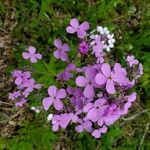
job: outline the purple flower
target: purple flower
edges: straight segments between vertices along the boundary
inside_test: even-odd
[[[76,131],[80,133],[84,131],[84,130],[88,132],[91,132],[92,130],[92,125],[91,121],[87,120],[83,122],[82,120],[79,120],[80,125],[78,125],[75,127]]]
[[[20,101],[16,102],[16,106],[19,107],[23,107],[23,105],[27,103],[27,100],[24,98],[23,97]]]
[[[106,133],[107,132],[107,128],[108,127],[104,126],[102,128],[94,130],[92,133],[92,137],[93,136],[96,138],[100,138],[101,137],[101,133]]]
[[[104,98],[96,100],[94,104],[92,103],[88,103],[88,104],[84,106],[83,111],[83,112],[87,113],[86,118],[87,119],[92,121],[93,122],[97,122],[102,115],[104,111],[108,106],[107,101],[106,103],[106,99],[102,99]]]
[[[45,110],[48,110],[51,105],[54,104],[55,109],[57,110],[61,110],[63,108],[63,104],[60,99],[67,97],[66,96],[66,91],[63,89],[61,89],[57,91],[57,88],[54,86],[50,86],[48,89],[48,91],[49,97],[44,98],[43,101],[43,105]]]
[[[59,127],[64,128],[65,129],[68,125],[71,120],[70,115],[68,114],[62,114],[60,115],[54,115],[52,119],[52,129],[54,132],[58,131]]]
[[[9,93],[9,97],[7,97],[11,100],[14,100],[20,96],[21,96],[21,95],[20,91],[16,91],[12,93]]]
[[[70,24],[66,29],[67,32],[72,34],[76,32],[77,32],[77,36],[82,39],[86,36],[86,32],[90,27],[88,22],[86,21],[84,22],[80,25],[79,26],[79,22],[76,18],[72,18],[74,19],[71,19]]]
[[[17,71],[14,71],[12,76],[13,76],[14,79],[15,77],[15,83],[16,85],[20,85],[28,80],[31,76],[30,72],[26,71],[28,72],[23,72],[19,70],[15,70]]]
[[[122,114],[125,115],[123,114],[127,114],[129,108],[131,107],[133,101],[134,102],[136,99],[136,93],[135,92],[130,95],[125,97],[126,100],[127,98],[127,101],[124,106]]]
[[[103,45],[100,39],[102,38],[99,36],[95,39],[94,43],[95,41],[95,45],[93,45],[92,49],[93,47],[93,53],[95,53],[95,56],[98,56],[100,52],[101,54],[103,51]]]
[[[103,64],[102,64],[101,68],[101,72],[96,75],[95,80],[97,84],[102,85],[106,85],[106,91],[110,94],[114,94],[115,92],[115,83],[117,83],[121,85],[125,85],[127,84],[127,80],[125,74],[121,72],[123,71],[121,70],[117,70],[117,72],[115,71],[111,71],[110,65],[106,63],[105,63]]]
[[[93,98],[95,95],[94,89],[95,83],[94,79],[96,74],[96,69],[95,69],[91,67],[87,67],[85,70],[85,78],[84,76],[80,76],[76,78],[76,84],[80,87],[85,87],[84,91],[83,93],[86,98]]]
[[[132,54],[131,56],[127,56],[127,59],[126,59],[129,64],[130,68],[131,67],[134,65],[139,63],[137,59],[135,59],[135,58]]]
[[[89,44],[87,42],[83,41],[79,44],[79,52],[82,54],[87,54],[89,50]]]
[[[57,77],[58,80],[62,80],[66,81],[71,80],[69,79],[73,77],[73,74],[71,73],[74,69],[75,71],[75,65],[74,64],[70,64],[66,67],[65,71],[58,74]]]
[[[54,53],[54,55],[57,59],[61,59],[63,61],[68,61],[68,56],[67,52],[69,51],[69,45],[66,43],[62,44],[61,40],[59,39],[55,39],[54,41],[54,45],[55,45],[57,49],[56,50]]]
[[[105,115],[103,117],[99,119],[98,123],[100,126],[104,124],[102,123],[105,123],[105,125],[109,126],[113,124],[113,123],[119,119],[122,113],[122,111],[118,108],[116,104],[110,104],[108,108],[106,108],[103,115]]]
[[[25,91],[27,92],[31,92],[35,89],[40,89],[41,87],[41,85],[39,84],[35,84],[35,80],[34,79],[30,79],[28,80],[25,82],[23,82],[25,83],[21,85],[21,88],[25,87],[26,88]]]
[[[40,59],[38,60],[42,59],[42,55],[38,53],[34,53],[36,52],[36,48],[32,46],[29,46],[28,48],[28,52],[23,52],[22,55],[24,59],[30,59],[31,64],[32,63],[36,63],[38,59]]]

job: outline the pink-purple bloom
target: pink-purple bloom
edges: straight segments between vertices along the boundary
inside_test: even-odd
[[[94,79],[96,74],[96,69],[89,67],[88,66],[85,70],[85,77],[83,76],[78,76],[76,79],[76,84],[80,87],[85,87],[84,92],[83,92],[85,97],[88,98],[93,98],[95,95],[94,89],[95,81]]]
[[[116,92],[115,88],[115,84],[124,85],[125,85],[129,82],[128,81],[125,74],[123,72],[121,68],[119,70],[115,70],[111,71],[111,68],[109,64],[105,63],[103,64],[102,64],[101,68],[101,72],[96,75],[95,80],[97,84],[101,85],[105,85],[106,87],[106,91],[110,94],[114,94]]]
[[[54,42],[55,47],[58,48],[54,51],[54,55],[57,59],[61,59],[63,61],[68,61],[68,54],[67,54],[70,49],[68,44],[66,43],[63,44],[61,40],[59,39],[55,39]]]
[[[24,59],[30,59],[31,64],[32,63],[36,63],[38,60],[39,58],[39,60],[42,59],[42,55],[38,53],[36,53],[36,48],[32,46],[29,46],[28,48],[28,52],[23,52],[22,55]]]
[[[55,109],[57,110],[61,110],[63,108],[63,104],[61,100],[62,99],[66,97],[66,91],[64,89],[56,90],[58,89],[54,86],[50,86],[48,89],[48,91],[49,97],[44,98],[43,101],[43,105],[45,110],[48,110],[51,105],[54,104]]]
[[[79,45],[79,52],[82,54],[87,54],[89,50],[89,45],[86,41],[82,41]]]
[[[86,31],[90,28],[89,23],[87,21],[83,22],[80,26],[79,23],[79,22],[76,18],[72,18],[74,19],[71,19],[70,24],[66,29],[67,32],[72,34],[76,32],[78,37],[82,39],[87,35]]]
[[[135,59],[135,58],[132,54],[131,56],[127,56],[127,59],[126,59],[129,64],[130,68],[131,67],[134,65],[138,64],[139,63],[137,59]]]

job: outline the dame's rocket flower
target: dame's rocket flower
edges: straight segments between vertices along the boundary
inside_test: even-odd
[[[38,53],[36,53],[36,48],[32,46],[29,46],[28,48],[28,52],[23,52],[22,55],[24,59],[30,59],[31,64],[32,63],[36,63],[39,58],[39,60],[42,59],[42,55]]]
[[[66,97],[66,91],[64,89],[56,90],[58,89],[54,86],[50,86],[48,89],[48,91],[49,97],[44,98],[43,101],[43,105],[45,110],[48,110],[51,105],[54,104],[55,109],[57,110],[61,110],[63,108],[63,104],[60,99],[62,99]]]
[[[80,26],[79,23],[79,21],[75,18],[73,18],[70,22],[70,24],[66,29],[67,32],[72,34],[76,32],[77,32],[77,36],[81,39],[83,39],[86,35],[87,33],[86,32],[90,27],[88,22],[87,21],[83,22]]]
[[[57,48],[54,53],[54,55],[57,59],[61,59],[63,61],[68,61],[68,56],[67,52],[69,51],[69,45],[66,43],[62,44],[61,40],[59,39],[55,39],[54,42],[55,47]]]

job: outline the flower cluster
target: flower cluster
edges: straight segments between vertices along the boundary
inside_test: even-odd
[[[36,84],[35,80],[32,78],[31,77],[31,73],[28,71],[22,72],[24,71],[19,70],[15,70],[12,74],[13,79],[14,77],[14,82],[17,87],[17,91],[12,92],[14,93],[9,93],[9,99],[14,101],[16,102],[16,106],[21,107],[26,104],[27,100],[26,98],[27,98],[34,89],[40,89],[41,87],[41,85],[40,84]]]
[[[143,67],[136,58],[132,55],[127,56],[125,59],[127,63],[122,65],[118,61],[114,60],[109,53],[110,50],[113,49],[115,41],[114,36],[107,28],[99,26],[94,30],[88,33],[90,26],[88,22],[86,21],[80,24],[76,18],[72,18],[70,23],[66,30],[68,34],[74,34],[77,38],[75,47],[77,52],[76,56],[71,56],[70,57],[71,46],[69,46],[69,43],[63,43],[59,38],[54,40],[54,45],[56,49],[53,54],[56,59],[63,61],[67,64],[63,71],[62,71],[56,76],[57,80],[54,84],[49,86],[47,96],[46,94],[42,101],[43,109],[49,113],[47,119],[50,123],[51,121],[52,129],[55,133],[57,131],[61,128],[66,129],[69,124],[75,124],[75,130],[79,133],[85,131],[89,133],[96,138],[100,138],[102,134],[106,133],[109,127],[122,116],[128,113],[130,107],[131,107],[137,96],[136,92],[130,92],[132,87],[137,83],[138,79],[143,73]],[[9,96],[12,100],[17,98],[21,96],[27,97],[33,89],[38,89],[41,87],[35,83],[34,79],[30,79],[31,76],[29,72],[14,71],[13,76],[15,79],[15,83],[18,87],[19,91],[15,92]],[[25,59],[30,58],[25,56],[27,54],[22,54]],[[35,107],[31,109],[37,111]],[[75,61],[71,59],[75,57]],[[31,53],[31,49],[29,52]]]
[[[115,40],[114,37],[106,27],[103,28],[99,26],[89,34],[86,33],[89,28],[89,22],[83,22],[80,26],[78,21],[75,17],[70,21],[70,25],[66,29],[67,33],[73,34],[77,33],[77,38],[78,36],[80,42],[77,49],[80,54],[84,56],[85,54],[91,57],[92,63],[88,60],[86,61],[86,65],[78,68],[75,63],[68,64],[64,72],[59,73],[57,79],[60,80],[66,81],[70,80],[74,81],[74,86],[63,87],[63,89],[58,90],[55,85],[48,88],[48,97],[43,99],[43,106],[45,110],[50,112],[47,120],[52,122],[52,130],[57,131],[61,128],[66,129],[69,124],[75,124],[75,130],[80,133],[81,132],[86,131],[96,138],[98,138],[103,134],[107,132],[108,126],[112,125],[116,121],[122,116],[126,114],[134,101],[136,100],[136,92],[130,93],[129,91],[134,85],[137,81],[137,78],[143,74],[143,68],[141,64],[132,56],[128,56],[126,60],[128,65],[125,69],[119,62],[115,62],[115,60],[105,61],[109,59],[105,58],[110,49],[114,47]],[[63,45],[60,40],[56,39],[53,44],[59,49],[53,53],[55,57],[64,61],[72,62],[67,55],[68,48],[68,44]],[[57,51],[61,52],[60,53],[59,57],[56,56]],[[67,50],[66,50],[62,47],[67,47]],[[67,59],[62,58],[64,55]],[[54,106],[55,110],[56,111],[52,111]],[[55,44],[58,42],[60,44]],[[94,57],[91,55],[94,54]]]

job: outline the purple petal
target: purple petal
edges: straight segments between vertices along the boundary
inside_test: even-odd
[[[100,85],[102,85],[106,84],[107,78],[102,74],[100,73],[96,75],[95,78],[95,82]]]
[[[83,92],[85,97],[88,98],[92,98],[96,95],[95,94],[94,90],[93,85],[87,84],[84,90],[84,92]]]
[[[61,55],[61,51],[59,50],[55,50],[57,51],[53,51],[55,52],[53,53],[56,58],[59,59],[60,59]]]
[[[29,45],[28,50],[30,54],[35,54],[36,48],[32,46],[30,46]]]
[[[61,99],[54,99],[54,105],[55,109],[59,111],[60,110],[63,108],[63,103],[59,100]]]
[[[69,46],[66,42],[64,45],[63,43],[62,50],[63,51],[65,52],[69,51]]]
[[[48,92],[49,96],[55,96],[57,91],[57,90],[56,86],[51,86],[48,88]]]
[[[31,77],[31,73],[28,71],[27,71],[23,73],[23,77],[26,78],[30,78]]]
[[[106,85],[106,91],[110,94],[114,94],[115,93],[115,89],[114,84],[112,80],[108,79]]]
[[[75,18],[73,18],[72,20],[71,18],[70,24],[73,28],[78,29],[79,25],[79,21]]]
[[[40,54],[35,54],[35,57],[39,59],[42,59],[42,55]]]
[[[102,73],[108,78],[109,77],[111,73],[111,69],[109,64],[105,63],[103,65],[102,63],[101,69]]]
[[[62,51],[61,54],[61,60],[64,61],[68,61],[68,54],[66,54],[66,53]]]
[[[84,106],[83,111],[83,112],[87,112],[92,108],[94,107],[93,103],[88,103],[88,104]]]
[[[66,96],[66,91],[64,89],[60,89],[60,91],[59,89],[56,95],[58,95],[55,97],[60,98],[65,98]]]
[[[53,99],[49,97],[45,98],[44,97],[42,104],[43,102],[44,109],[47,111],[52,104],[53,103]]]
[[[94,122],[98,121],[98,110],[95,108],[91,108],[93,109],[90,109],[86,116],[88,120],[92,120],[90,121]]]
[[[53,123],[52,130],[53,131],[55,132],[58,131],[59,127],[59,124],[55,123],[54,125]]]
[[[84,22],[79,26],[80,30],[88,30],[90,27],[89,23],[86,21]]]
[[[19,77],[15,79],[15,83],[16,85],[20,85],[22,83],[22,79],[23,78]]]
[[[129,103],[130,102],[134,102],[136,99],[136,97],[137,93],[136,92],[132,93],[128,98]]]
[[[62,43],[60,39],[55,39],[53,44],[59,49],[63,48],[62,47]]]
[[[84,129],[82,125],[79,125],[75,127],[75,130],[79,133],[83,132]]]
[[[81,39],[82,39],[86,36],[86,32],[83,30],[78,29],[77,32],[77,36]]]
[[[76,84],[80,87],[85,87],[87,84],[87,79],[85,78],[86,77],[80,76],[76,78]]]
[[[69,25],[66,29],[67,33],[71,33],[71,34],[76,32],[78,30],[70,26]]]
[[[85,75],[88,81],[91,81],[95,79],[96,73],[96,69],[91,67],[87,67],[85,70]]]
[[[24,59],[29,59],[31,55],[29,54],[31,53],[23,52],[22,55]]]
[[[31,64],[32,63],[36,63],[37,61],[36,57],[35,56],[31,56],[30,59]]]
[[[106,133],[107,132],[107,128],[108,127],[104,126],[103,127],[99,129],[101,133]]]
[[[96,138],[100,138],[101,136],[101,132],[97,129],[92,132],[92,136],[94,136]]]

